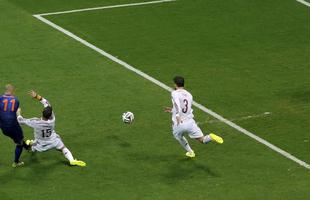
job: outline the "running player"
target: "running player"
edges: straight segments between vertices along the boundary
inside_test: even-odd
[[[8,83],[5,87],[5,92],[4,94],[0,96],[0,127],[4,135],[8,136],[9,137],[13,140],[16,145],[15,150],[15,158],[12,167],[18,167],[24,165],[24,162],[20,161],[20,157],[22,153],[23,149],[23,148],[28,149],[29,147],[24,141],[23,131],[22,130],[16,118],[16,113],[19,107],[19,100],[14,96],[15,90],[14,86]]]
[[[204,135],[201,130],[197,125],[194,118],[192,107],[193,97],[189,92],[184,89],[184,78],[180,76],[176,76],[174,79],[174,85],[175,89],[172,93],[172,101],[173,107],[166,107],[165,112],[172,113],[173,129],[173,134],[175,138],[182,146],[186,151],[186,156],[193,158],[195,155],[194,151],[191,148],[187,140],[184,136],[185,132],[190,136],[188,137],[195,139],[204,144],[206,144],[211,141],[218,142],[216,143],[222,144],[224,139],[212,133],[208,135]]]
[[[17,113],[18,117],[17,118],[20,124],[24,124],[34,129],[34,140],[28,140],[25,142],[31,146],[31,150],[34,152],[38,151],[39,152],[43,152],[51,149],[55,149],[61,151],[68,161],[69,161],[70,165],[85,167],[86,163],[82,161],[74,159],[69,149],[65,146],[60,137],[54,130],[55,126],[55,116],[53,112],[52,108],[48,101],[34,91],[33,90],[29,92],[30,96],[39,101],[43,104],[44,108],[42,114],[42,118],[35,118],[27,119],[22,117],[19,109]]]

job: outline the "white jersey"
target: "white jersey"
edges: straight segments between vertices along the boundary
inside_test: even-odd
[[[175,125],[177,124],[176,121],[176,116],[179,116],[183,122],[184,121],[189,120],[194,118],[192,107],[193,98],[191,94],[187,91],[184,89],[177,89],[177,90],[171,92],[172,98],[172,102],[173,106],[172,113],[172,120]]]
[[[44,142],[48,142],[53,141],[58,137],[59,137],[56,133],[54,129],[55,129],[55,117],[54,112],[49,120],[44,120],[40,118],[31,118],[29,119],[23,118],[20,114],[17,118],[19,123],[22,124],[26,125],[34,129],[34,134],[35,140],[38,140]],[[45,99],[44,98],[40,101],[44,106],[45,107],[50,106],[49,102]]]

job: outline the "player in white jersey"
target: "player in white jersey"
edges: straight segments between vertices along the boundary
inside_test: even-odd
[[[38,100],[43,104],[44,108],[42,114],[42,118],[33,118],[27,119],[22,117],[20,111],[17,114],[17,118],[20,124],[29,126],[34,129],[34,141],[30,140],[27,140],[26,143],[31,146],[31,150],[34,152],[38,151],[39,152],[48,151],[46,150],[55,149],[61,151],[68,160],[70,165],[83,167],[86,166],[86,163],[82,161],[74,159],[69,149],[65,146],[60,137],[54,130],[55,126],[55,116],[51,106],[48,101],[34,91],[30,91],[30,96]]]
[[[195,153],[191,148],[187,140],[184,136],[185,132],[190,136],[188,137],[195,139],[204,144],[206,144],[211,141],[214,141],[220,144],[223,144],[223,139],[211,132],[209,135],[204,135],[201,130],[195,122],[192,108],[193,98],[191,94],[186,90],[184,88],[184,78],[177,75],[174,79],[175,90],[171,92],[172,97],[172,101],[173,107],[166,107],[165,112],[172,113],[172,120],[173,124],[172,126],[173,130],[173,134],[176,140],[180,141],[179,142],[186,151],[186,156],[191,157],[195,157]]]

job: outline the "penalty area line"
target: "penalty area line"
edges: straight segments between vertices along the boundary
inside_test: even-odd
[[[129,64],[112,55],[92,44],[81,38],[69,31],[50,21],[39,14],[33,15],[33,16],[42,22],[61,32],[82,44],[95,51],[105,57],[111,60],[129,70],[146,79],[169,92],[173,89],[163,83]],[[229,126],[242,133],[262,144],[274,151],[291,160],[307,169],[310,169],[310,165],[278,147],[263,139],[251,132],[230,121],[217,113],[194,101],[193,104],[194,106]]]
[[[116,5],[107,6],[95,7],[90,8],[78,9],[63,11],[55,12],[45,13],[37,14],[35,15],[43,16],[56,15],[72,13],[81,12],[97,10],[110,9],[115,8],[130,7],[135,6],[139,6],[153,4],[166,3],[176,1],[178,0],[158,0],[156,1],[151,1],[135,3],[122,4]]]

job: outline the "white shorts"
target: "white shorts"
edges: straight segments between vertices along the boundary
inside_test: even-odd
[[[181,123],[178,125],[174,125],[173,128],[173,134],[176,139],[180,138],[186,133],[188,134],[190,138],[195,138],[193,139],[199,138],[204,136],[201,130],[196,123],[194,119],[189,119],[191,120],[187,120],[182,123]]]
[[[34,140],[34,142],[32,146],[32,151],[34,152],[36,151],[41,152],[49,150],[55,148],[58,150],[62,149],[64,146],[64,145],[59,135],[56,135],[55,139],[44,141],[46,140]]]

